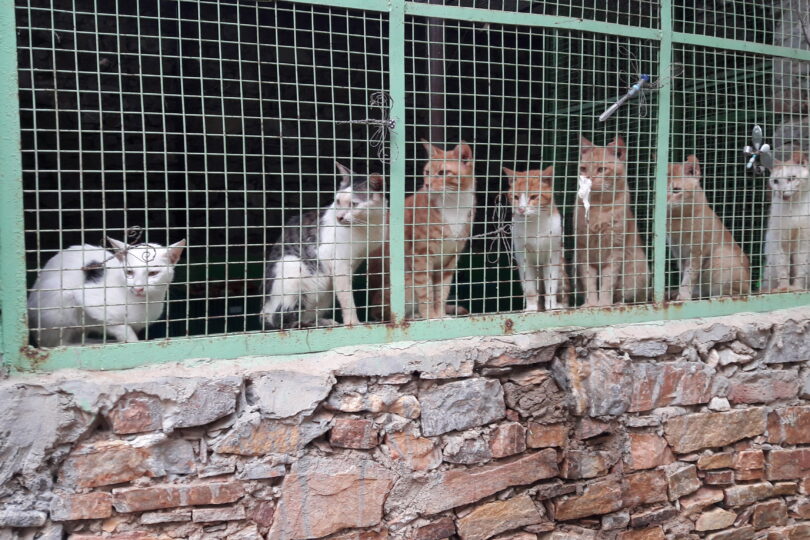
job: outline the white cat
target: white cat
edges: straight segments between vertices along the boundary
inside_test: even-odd
[[[810,172],[807,155],[795,151],[789,161],[777,163],[770,175],[769,182],[772,192],[772,198],[769,221],[764,244],[765,266],[762,282],[762,290],[810,290]]]
[[[523,289],[525,301],[525,312],[535,312],[539,310],[539,297],[544,288],[544,307],[546,311],[568,307],[567,299],[569,290],[564,264],[562,241],[562,221],[553,199],[553,167],[549,167],[544,170],[514,171],[505,167],[503,169],[509,178],[509,196],[512,206],[512,246]]]
[[[28,297],[28,312],[29,324],[38,346],[47,347],[83,343],[85,335],[91,332],[104,333],[120,342],[132,342],[140,340],[136,333],[160,317],[163,311],[169,286],[174,278],[174,267],[182,255],[185,239],[166,247],[156,244],[131,245],[108,238],[115,249],[114,253],[101,247],[87,244],[72,246],[54,255],[40,271]]]

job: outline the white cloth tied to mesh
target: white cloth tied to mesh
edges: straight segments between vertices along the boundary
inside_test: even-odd
[[[578,179],[578,187],[577,196],[582,200],[585,211],[585,217],[587,221],[589,219],[590,197],[592,181],[589,177],[580,175]]]

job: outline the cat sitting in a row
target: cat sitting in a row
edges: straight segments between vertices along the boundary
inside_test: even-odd
[[[383,178],[376,173],[364,178],[337,163],[343,178],[331,205],[290,219],[271,251],[266,271],[266,300],[261,314],[269,329],[336,324],[330,317],[336,296],[344,324],[360,324],[352,288],[352,276],[363,261],[367,261],[373,320],[389,320],[390,290],[387,285],[388,221]],[[54,255],[42,269],[29,295],[29,324],[39,347],[81,343],[88,332],[103,332],[120,341],[138,341],[137,332],[160,318],[185,240],[165,247],[155,244],[130,245],[110,239],[114,252],[93,245],[73,246]],[[470,236],[476,207],[473,150],[464,142],[447,152],[425,142],[429,157],[424,169],[424,185],[405,201],[405,272],[406,318],[435,318],[466,313],[464,309],[447,303],[458,260]],[[641,303],[650,299],[648,264],[628,198],[625,142],[619,137],[603,148],[581,138],[579,174],[591,180],[589,212],[578,198],[575,213],[575,270],[585,297],[584,306],[605,306],[625,302]],[[680,286],[673,296],[676,300],[746,294],[751,290],[748,258],[709,205],[701,187],[698,158],[690,155],[684,163],[670,165],[667,197],[669,245],[681,273]],[[506,168],[512,212],[511,230],[513,255],[521,277],[526,311],[539,311],[541,296],[545,311],[571,306],[571,285],[564,268],[562,220],[553,197],[553,166],[520,173]],[[766,261],[762,290],[807,290],[810,286],[810,171],[807,157],[797,153],[789,161],[777,164],[769,179],[772,203],[764,247]]]

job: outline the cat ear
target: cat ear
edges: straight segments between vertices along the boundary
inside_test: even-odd
[[[459,159],[464,162],[468,162],[472,161],[473,157],[472,149],[466,142],[462,140],[458,146],[453,151],[458,153]]]
[[[700,177],[701,173],[698,158],[693,154],[688,156],[684,164],[683,169],[683,176],[687,176]]]
[[[119,241],[112,238],[108,236],[107,240],[111,246],[115,249],[115,257],[120,261],[124,261],[126,257],[126,251],[129,246],[124,242]]]
[[[377,173],[372,173],[369,177],[368,182],[370,189],[375,192],[382,192],[384,189],[384,180],[383,176]]]
[[[609,148],[613,148],[613,150],[617,158],[623,161],[627,160],[626,159],[626,148],[624,140],[621,136],[617,136],[607,145]]]
[[[172,265],[175,265],[179,260],[182,254],[183,250],[186,245],[186,240],[182,238],[182,240],[170,245],[168,251],[168,256],[170,261]]]
[[[807,154],[800,151],[794,151],[791,156],[790,160],[796,164],[804,166],[808,166],[808,159]]]
[[[549,166],[541,172],[541,176],[546,177],[553,177],[554,173],[554,166]]]
[[[339,189],[344,189],[350,186],[352,182],[353,171],[339,162],[335,161],[335,165],[343,176]]]
[[[503,167],[503,172],[507,175],[508,179],[509,186],[511,187],[513,184],[516,175],[515,171],[506,167]]]
[[[580,135],[580,149],[581,153],[585,151],[585,150],[594,147],[593,143],[586,138],[584,136]]]
[[[419,140],[421,140],[423,146],[427,152],[430,158],[432,158],[443,154],[443,151],[437,147],[431,144],[423,138]]]

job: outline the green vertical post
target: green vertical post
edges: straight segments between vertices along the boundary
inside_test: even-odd
[[[666,84],[659,90],[658,103],[655,180],[654,187],[653,248],[653,298],[656,303],[660,303],[664,300],[666,281],[666,252],[667,206],[666,198],[667,184],[667,170],[669,155],[671,104],[671,90],[672,84]],[[672,60],[672,40],[673,32],[672,7],[671,0],[662,0],[660,7],[660,18],[661,32],[658,73],[660,77],[669,70]]]
[[[20,351],[27,343],[24,231],[20,122],[19,114],[17,46],[14,2],[1,2],[0,7],[0,123],[4,127],[0,132],[0,154],[3,158],[0,162],[0,310],[1,314],[3,363],[15,369],[23,368]]]
[[[390,178],[390,193],[389,197],[390,211],[389,243],[390,271],[389,283],[391,292],[390,297],[392,315],[395,321],[401,320],[405,314],[404,253],[404,212],[405,190],[406,129],[405,53],[405,0],[392,0],[390,5],[388,42],[389,52],[389,89],[392,100],[391,116],[396,122],[395,128],[391,131],[390,142],[391,147]]]

